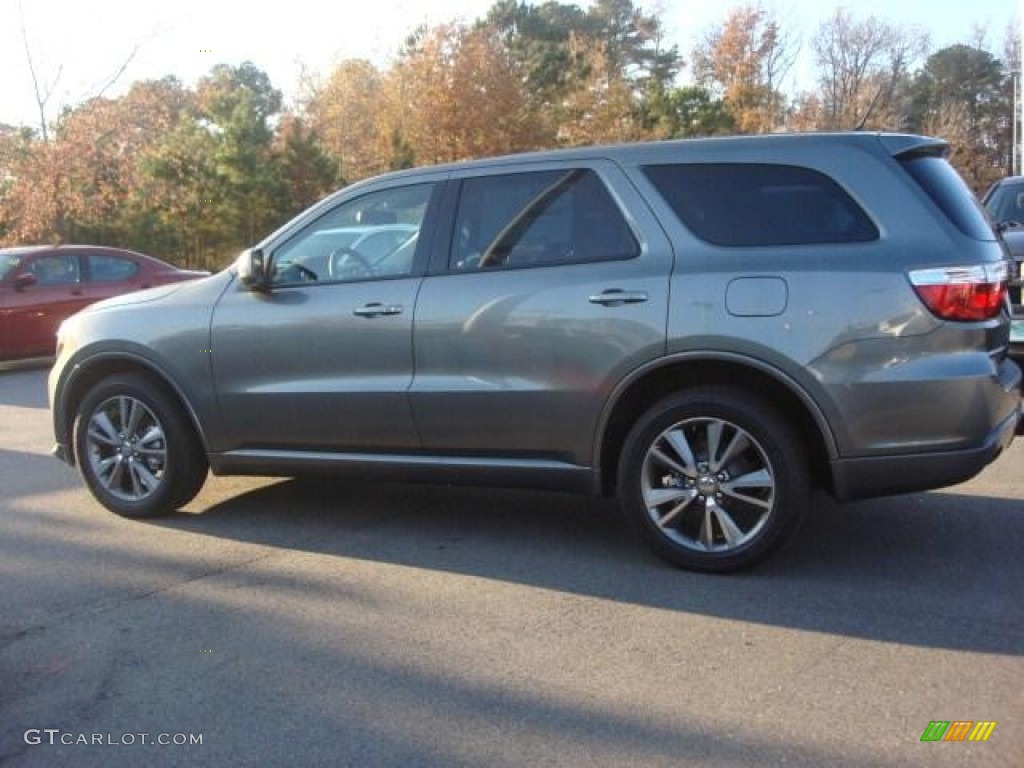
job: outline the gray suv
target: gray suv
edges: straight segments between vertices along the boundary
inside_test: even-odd
[[[207,474],[292,475],[319,472],[410,481],[508,485],[616,495],[627,518],[659,555],[684,568],[724,572],[753,564],[777,550],[797,527],[815,486],[843,499],[930,489],[965,481],[1001,454],[1019,429],[1021,372],[1008,358],[1007,263],[1002,247],[971,193],[945,159],[944,142],[917,136],[859,134],[769,136],[642,144],[545,152],[395,173],[348,187],[310,209],[242,255],[232,268],[206,279],[105,301],[69,319],[61,329],[50,393],[58,457],[76,465],[98,501],[121,516],[147,516],[176,509],[194,498]],[[368,231],[393,238],[387,247],[359,248]]]

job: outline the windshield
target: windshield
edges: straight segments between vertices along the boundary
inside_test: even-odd
[[[5,279],[11,271],[12,271],[20,264],[22,257],[22,253],[6,252],[0,252],[0,280]]]
[[[1015,224],[1024,227],[1024,182],[1016,184],[1004,184],[996,188],[986,201],[985,206],[993,220],[999,223]]]

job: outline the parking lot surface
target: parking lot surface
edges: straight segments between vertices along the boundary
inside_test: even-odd
[[[198,498],[179,514],[146,522],[118,519],[91,500],[74,471],[51,458],[44,368],[0,370],[0,761],[3,766],[347,765],[358,766],[1024,766],[1024,439],[974,481],[941,491],[840,506],[821,495],[793,544],[768,564],[742,575],[710,576],[677,571],[656,560],[628,535],[612,503],[558,494],[328,481],[211,478]],[[995,721],[987,742],[922,742],[931,721]]]

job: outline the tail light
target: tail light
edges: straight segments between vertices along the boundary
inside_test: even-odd
[[[1003,261],[980,265],[916,270],[909,273],[910,281],[919,297],[934,314],[943,319],[961,321],[976,321],[994,318],[1001,310],[1005,300],[1009,270],[1007,262]]]

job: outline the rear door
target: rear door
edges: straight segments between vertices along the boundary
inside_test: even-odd
[[[551,460],[589,467],[601,411],[615,385],[630,371],[664,353],[671,248],[645,204],[614,163],[597,160],[572,165],[532,163],[458,174],[451,184],[446,233],[432,259],[432,273],[425,279],[416,308],[415,374],[410,399],[425,450],[438,453]]]

